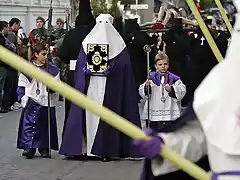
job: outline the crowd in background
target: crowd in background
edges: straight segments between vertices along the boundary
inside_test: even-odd
[[[15,53],[27,60],[30,60],[28,51],[29,49],[29,44],[30,40],[28,35],[24,31],[24,30],[21,26],[21,20],[14,17],[9,22],[5,21],[0,21],[0,44]],[[20,101],[17,96],[16,91],[18,84],[18,78],[19,72],[2,62],[0,62],[0,113],[7,113],[10,111],[18,110],[22,108]],[[45,29],[45,19],[39,16],[36,20],[36,29],[41,29],[41,28]],[[62,34],[66,31],[63,29],[64,25],[64,21],[59,18],[56,23],[55,29],[64,30]],[[55,64],[61,69],[65,67],[56,57],[51,58]],[[61,41],[56,43],[59,47]]]

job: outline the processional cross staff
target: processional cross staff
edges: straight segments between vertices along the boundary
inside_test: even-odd
[[[151,80],[150,79],[150,68],[149,64],[150,62],[150,58],[151,46],[149,45],[145,45],[143,49],[144,49],[144,50],[147,54],[147,81]],[[150,85],[148,85],[147,88],[147,96],[148,100],[147,103],[148,101],[147,107],[148,105],[147,109],[147,113],[148,113],[147,117],[147,121],[146,126],[149,127],[150,123],[150,108],[149,110],[150,106]]]

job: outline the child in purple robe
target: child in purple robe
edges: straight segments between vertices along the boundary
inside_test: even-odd
[[[30,159],[34,158],[37,148],[43,158],[49,157],[49,138],[48,134],[50,129],[50,148],[54,150],[58,150],[58,140],[56,119],[55,106],[58,99],[58,94],[52,92],[48,93],[47,89],[46,85],[21,73],[19,77],[17,93],[23,107],[22,115],[21,116],[19,126],[17,144],[17,148],[24,150],[22,155]],[[50,63],[46,64],[47,58],[47,47],[43,44],[37,44],[34,50],[34,58],[31,62],[39,69],[46,71],[60,81],[59,70],[55,65]],[[50,106],[50,119],[48,119],[48,106]],[[48,102],[48,94],[50,95],[50,105]]]
[[[169,59],[167,55],[163,53],[158,53],[155,58],[155,64],[156,72],[152,73],[149,80],[148,80],[139,87],[139,93],[141,97],[147,99],[142,114],[142,119],[150,119],[150,127],[154,129],[155,131],[160,132],[165,125],[174,123],[174,120],[180,116],[181,110],[181,99],[185,96],[186,92],[186,86],[182,82],[179,77],[173,74],[168,71],[169,67]],[[148,102],[148,93],[150,94],[149,97],[149,105]],[[148,112],[148,107],[149,109],[149,115]],[[148,90],[149,87],[149,92]]]

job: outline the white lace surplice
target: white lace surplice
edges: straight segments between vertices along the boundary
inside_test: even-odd
[[[180,116],[181,110],[181,99],[185,96],[186,92],[186,88],[185,86],[180,79],[177,81],[172,85],[175,92],[176,98],[174,98],[170,97],[168,92],[164,89],[164,96],[167,100],[163,103],[161,100],[162,94],[162,85],[158,86],[151,82],[150,108],[149,106],[150,115],[149,119],[152,121],[170,121],[174,120]],[[148,104],[147,93],[146,95],[144,90],[145,86],[145,83],[139,87],[139,91],[140,95],[144,98],[146,98],[146,102],[144,106],[144,109],[141,115],[142,120],[143,119],[148,119]]]

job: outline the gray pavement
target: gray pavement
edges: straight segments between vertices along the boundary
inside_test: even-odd
[[[22,157],[21,155],[21,151],[16,149],[16,141],[18,124],[20,116],[20,111],[15,112],[11,112],[6,114],[0,114],[0,180],[135,180],[139,179],[139,175],[141,168],[142,163],[139,161],[123,161],[107,162],[107,163],[96,161],[88,161],[88,162],[68,160],[65,159],[56,152],[52,152],[52,159],[42,159],[37,157],[34,159],[29,160]],[[57,109],[59,140],[61,140],[61,136],[64,114],[64,107],[61,105],[64,103],[60,103]]]

